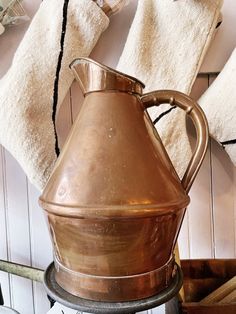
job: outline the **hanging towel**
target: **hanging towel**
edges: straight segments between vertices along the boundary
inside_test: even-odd
[[[231,159],[234,165],[236,166],[236,47],[228,61],[219,75],[212,84],[202,96],[199,100],[199,103],[204,111],[207,117],[209,125],[210,134],[219,144],[223,146]]]
[[[145,92],[163,89],[174,89],[189,94],[210,43],[214,35],[223,2],[223,0],[204,0],[192,1],[180,0],[176,1],[170,0],[139,0],[138,7],[123,52],[118,64],[117,69],[130,75],[134,76],[143,81],[146,86]],[[192,154],[186,130],[185,114],[178,108],[166,104],[159,107],[154,107],[149,110],[149,114],[154,122],[177,172],[182,177]]]
[[[55,123],[56,113],[66,94],[73,80],[73,75],[69,67],[72,60],[80,56],[88,56],[102,33],[108,26],[109,20],[102,10],[91,0],[44,0],[34,18],[15,55],[10,69],[0,81],[0,142],[18,161],[32,183],[41,190],[44,186],[51,172],[59,152]]]

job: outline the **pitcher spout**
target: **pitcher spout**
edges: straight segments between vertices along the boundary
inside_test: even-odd
[[[70,67],[73,72],[76,79],[77,80],[84,95],[92,92],[110,90],[114,90],[122,92],[125,92],[142,95],[145,85],[140,81],[135,78],[115,70],[88,58],[78,58],[73,61],[70,65]]]

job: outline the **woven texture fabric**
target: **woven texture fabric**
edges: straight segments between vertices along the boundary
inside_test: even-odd
[[[232,54],[228,61],[219,75],[205,93],[203,94],[199,100],[200,105],[204,111],[208,119],[210,134],[219,144],[223,146],[231,159],[234,165],[236,166],[236,114],[235,116],[236,107],[236,48]]]
[[[16,159],[22,167],[29,179],[38,189],[42,190],[52,170],[57,157],[55,149],[56,143],[56,135],[54,123],[55,115],[61,104],[74,78],[69,66],[72,60],[81,56],[88,56],[102,33],[108,26],[109,20],[100,8],[91,0],[44,0],[41,5],[15,54],[11,67],[6,74],[0,81],[0,142]]]
[[[223,1],[219,0],[180,1],[166,0],[143,0],[139,1],[137,11],[133,22],[121,57],[118,64],[117,69],[135,77],[143,81],[146,86],[145,92],[156,90],[165,89],[174,89],[189,94],[210,43],[213,39],[220,14]],[[170,105],[166,104],[159,107],[154,107],[149,110],[150,115],[153,121],[156,120],[156,127],[161,137],[169,155],[180,177],[182,177],[192,154],[186,130],[185,114],[179,109],[170,110]]]

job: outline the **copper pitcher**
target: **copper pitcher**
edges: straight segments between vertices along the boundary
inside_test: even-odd
[[[206,152],[208,140],[208,129],[206,119],[201,109],[191,98],[179,92],[166,90],[143,94],[144,85],[137,79],[116,71],[108,67],[86,58],[79,58],[70,65],[85,96],[84,103],[43,193],[39,200],[46,214],[54,250],[55,277],[58,284],[69,293],[86,299],[108,301],[128,301],[146,298],[156,294],[167,287],[175,274],[173,251],[186,208],[190,201],[187,193],[198,171]],[[149,106],[158,106],[163,103],[169,103],[183,109],[193,121],[197,132],[196,148],[182,181],[178,177],[159,136],[146,110]]]

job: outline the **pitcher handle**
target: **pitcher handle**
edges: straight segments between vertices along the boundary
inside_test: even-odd
[[[186,191],[188,193],[197,174],[201,165],[207,150],[209,134],[207,120],[204,113],[198,104],[194,101],[188,96],[180,92],[171,90],[161,90],[148,93],[140,97],[144,105],[145,109],[154,106],[158,106],[161,104],[168,103],[172,106],[176,106],[184,110],[189,116],[193,122],[196,130],[197,136],[197,140],[195,149],[191,158],[188,166],[186,170],[181,183],[183,187]]]

